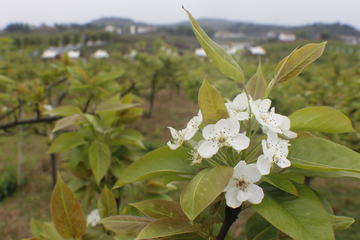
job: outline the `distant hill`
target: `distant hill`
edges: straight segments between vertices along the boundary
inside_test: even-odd
[[[315,23],[311,25],[288,27],[290,26],[272,25],[260,24],[245,22],[238,22],[224,19],[202,18],[197,20],[201,27],[211,31],[212,33],[219,30],[224,30],[236,33],[240,32],[250,36],[256,36],[261,37],[265,36],[267,32],[272,31],[279,33],[281,32],[294,33],[301,36],[311,38],[317,38],[321,33],[325,31],[329,32],[332,37],[336,37],[340,35],[344,35],[360,37],[360,32],[350,25],[336,23],[332,24],[320,23]],[[95,27],[103,27],[107,25],[113,25],[123,27],[134,24],[139,25],[150,25],[145,23],[136,22],[130,19],[124,18],[112,17],[110,18],[103,18],[90,22],[88,25]],[[173,29],[177,29],[181,26],[190,27],[190,21],[184,21],[174,24],[162,24],[157,26]]]
[[[103,18],[96,20],[93,21],[87,24],[95,27],[103,27],[108,25],[112,25],[120,27],[128,26],[136,23],[132,20],[127,18],[109,17],[106,17],[108,18]]]

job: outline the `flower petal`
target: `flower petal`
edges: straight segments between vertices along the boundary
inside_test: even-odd
[[[171,134],[174,139],[176,139],[180,137],[180,133],[179,135],[178,131],[171,127],[167,127],[170,129]]]
[[[251,196],[248,200],[250,203],[255,204],[260,204],[262,200],[264,197],[264,193],[262,189],[262,188],[255,184],[250,184],[248,188],[247,189],[250,194],[251,192]]]
[[[233,103],[236,107],[236,108],[240,110],[244,110],[248,108],[248,100],[246,94],[247,93],[242,93],[238,95],[237,95],[233,101]]]
[[[243,160],[241,160],[234,168],[233,178],[242,178],[245,173],[246,170],[245,166],[246,168],[246,162]]]
[[[218,152],[219,148],[218,144],[216,142],[212,141],[205,141],[200,145],[198,149],[198,153],[204,158],[209,158],[211,157]]]
[[[170,149],[175,150],[182,144],[176,144],[171,141],[168,141],[167,144],[170,148]]]
[[[250,143],[250,139],[243,133],[239,134],[234,137],[232,137],[229,139],[229,143],[235,150],[240,151],[247,148],[248,147]]]
[[[291,166],[291,162],[289,160],[285,158],[283,158],[279,159],[276,163],[280,168],[286,168]]]
[[[239,190],[238,190],[236,198],[239,202],[243,202],[249,199],[252,195],[249,191],[246,190],[248,189],[247,187],[245,191]]]
[[[226,203],[227,205],[232,208],[236,208],[240,206],[243,203],[237,200],[237,189],[238,188],[234,187],[230,189],[225,193]]]
[[[259,105],[259,108],[260,112],[268,112],[271,105],[271,100],[269,99],[265,99],[261,101]]]
[[[241,121],[249,119],[249,113],[245,112],[238,112],[234,117],[239,121]]]
[[[253,183],[259,181],[261,179],[262,175],[259,171],[255,163],[250,164],[246,165],[246,168],[244,176],[246,181]]]
[[[220,119],[215,125],[215,130],[217,133],[222,132],[224,134],[229,132],[229,124],[230,124],[228,120],[229,119]]]
[[[204,138],[204,139],[208,140],[212,139],[216,137],[217,133],[215,129],[215,125],[214,124],[210,124],[206,126],[203,129],[202,134]]]
[[[259,171],[262,175],[268,175],[270,172],[271,164],[271,160],[267,158],[266,159],[264,155],[260,155],[258,159],[256,164]]]

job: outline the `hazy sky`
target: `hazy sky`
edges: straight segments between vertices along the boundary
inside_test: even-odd
[[[360,0],[245,0],[219,0],[215,1],[203,0],[90,0],[0,0],[0,28],[3,28],[10,23],[28,23],[32,25],[38,25],[42,23],[49,25],[56,23],[78,23],[83,24],[102,17],[123,17],[130,18],[137,22],[141,21],[154,24],[171,23],[187,20],[187,14],[181,9],[182,4],[196,19],[206,17],[217,18],[258,23],[287,25],[292,26],[311,24],[315,22],[332,23],[339,22],[343,24],[346,23],[360,29]]]

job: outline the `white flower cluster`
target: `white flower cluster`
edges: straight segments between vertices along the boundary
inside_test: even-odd
[[[94,227],[98,224],[96,223],[101,220],[98,209],[94,209],[94,211],[93,209],[89,215],[87,215],[87,220],[86,218],[87,224],[87,226],[92,225],[90,226]]]
[[[191,150],[192,160],[191,165],[200,164],[203,158],[208,159],[213,157],[223,147],[231,147],[239,152],[249,147],[250,143],[250,139],[244,133],[240,133],[240,122],[254,118],[259,123],[262,130],[267,135],[267,139],[261,141],[263,153],[258,158],[256,163],[247,164],[242,159],[234,168],[234,173],[227,186],[224,190],[227,204],[230,207],[235,208],[240,206],[245,201],[255,204],[260,204],[264,196],[263,190],[258,186],[254,184],[261,179],[262,175],[266,175],[270,173],[271,168],[274,163],[281,168],[289,167],[291,164],[287,158],[288,152],[289,140],[282,139],[278,135],[282,135],[289,139],[296,137],[296,133],[290,131],[290,120],[285,116],[275,113],[275,108],[270,108],[271,104],[271,100],[267,99],[253,101],[251,97],[242,92],[232,101],[229,100],[225,105],[228,111],[230,118],[226,119],[221,119],[215,124],[209,124],[202,129],[203,140],[199,141],[195,147]],[[191,119],[186,128],[178,131],[169,126],[173,139],[168,142],[169,147],[174,150],[193,137],[198,130],[202,120],[202,113],[199,111],[198,115]]]

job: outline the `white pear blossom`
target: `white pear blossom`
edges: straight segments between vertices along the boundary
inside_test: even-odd
[[[167,142],[167,145],[173,150],[177,149],[178,147],[182,145],[184,141],[189,140],[194,136],[199,128],[199,127],[202,122],[202,115],[200,110],[199,109],[198,115],[192,118],[188,123],[186,128],[178,131],[171,127],[168,127],[170,130],[172,136],[171,140]]]
[[[291,162],[287,159],[289,142],[290,141],[279,138],[277,134],[272,132],[268,132],[267,135],[268,137],[266,141],[262,139],[262,145],[264,154],[260,155],[256,163],[259,170],[262,175],[266,175],[270,173],[271,166],[273,163],[277,164],[281,168],[286,168],[291,166]]]
[[[98,209],[94,209],[94,211],[93,209],[89,215],[87,215],[87,220],[86,218],[87,224],[87,226],[90,225],[94,227],[98,224],[96,223],[101,220]]]
[[[231,147],[238,151],[245,149],[249,146],[250,140],[244,133],[239,133],[240,127],[239,121],[235,118],[230,118],[226,119],[222,119],[215,124],[210,124],[204,127],[202,133],[205,140],[199,147],[198,152],[202,158],[209,158],[218,152],[219,149],[225,146]]]
[[[258,101],[250,101],[250,104],[252,112],[256,119],[260,124],[264,133],[266,133],[269,131],[282,134],[284,133],[282,129],[284,129],[287,134],[289,132],[290,137],[294,135],[295,133],[289,131],[290,125],[290,120],[286,117],[279,114],[275,113],[275,109],[273,106],[270,110],[271,103],[271,99],[265,99],[261,101],[257,100]]]
[[[191,165],[200,164],[201,164],[203,157],[199,154],[198,149],[200,145],[204,142],[204,140],[200,140],[190,153],[190,155],[193,157],[189,158],[192,160]]]
[[[170,130],[172,137],[172,139],[171,140],[167,142],[167,145],[173,150],[177,149],[179,147],[183,144],[183,142],[190,139],[195,135],[196,131],[190,130],[186,128],[178,131],[171,127],[168,127]]]
[[[229,113],[230,117],[233,117],[240,121],[246,120],[249,119],[248,99],[246,95],[246,93],[242,93],[238,95],[237,95],[233,101],[231,102],[229,99],[228,101],[225,105]],[[251,99],[251,98],[249,95],[249,99]]]
[[[257,204],[261,203],[261,202],[264,197],[264,193],[261,187],[255,184],[254,183],[260,180],[262,176],[257,168],[255,163],[246,165],[246,162],[242,160],[234,168],[234,172],[228,184],[222,192],[225,192],[226,204],[232,208],[236,208],[240,206],[244,201],[248,201],[253,204]]]
[[[186,129],[190,132],[195,134],[203,120],[201,110],[199,110],[198,115],[192,118],[187,124],[187,125]]]

